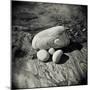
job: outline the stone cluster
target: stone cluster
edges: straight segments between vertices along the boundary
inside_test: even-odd
[[[50,28],[42,31],[35,35],[32,41],[32,47],[35,49],[39,49],[39,51],[37,53],[37,58],[42,61],[48,61],[50,57],[51,54],[52,56],[52,58],[53,62],[58,63],[59,63],[60,59],[63,54],[63,52],[60,48],[66,47],[66,46],[70,44],[70,40],[66,31],[68,29],[63,26],[56,26],[51,28]],[[58,48],[60,49],[55,51],[55,49],[56,49]]]

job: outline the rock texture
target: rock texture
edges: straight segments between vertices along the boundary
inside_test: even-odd
[[[62,58],[60,63],[58,64],[56,64],[51,61],[44,63],[36,59],[33,59],[33,60],[28,57],[27,59],[27,57],[18,59],[18,60],[15,66],[13,66],[13,74],[12,72],[13,76],[13,85],[16,85],[13,87],[20,88],[30,88],[43,87],[60,86],[73,85],[86,84],[87,72],[87,51],[85,47],[84,47],[79,51],[80,50],[75,50],[71,52],[67,53],[65,53],[65,54]]]
[[[13,1],[12,10],[12,55],[12,89],[17,88],[17,89],[28,88],[44,87],[61,86],[79,85],[83,85],[87,84],[87,8],[86,6],[76,5],[69,5],[45,3],[33,2],[23,2]],[[62,48],[62,49],[64,53],[62,56],[61,60],[62,61],[57,64],[53,63],[51,57],[50,57],[49,61],[45,62],[42,62],[38,60],[36,55],[37,51],[33,49],[31,44],[32,42],[33,37],[39,32],[46,29],[53,27],[54,26],[65,26],[70,27],[70,30],[67,31],[71,40],[72,41],[68,47]]]

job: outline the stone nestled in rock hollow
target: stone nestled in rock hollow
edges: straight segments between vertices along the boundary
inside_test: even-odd
[[[48,61],[48,60],[50,56],[48,52],[46,50],[42,49],[43,50],[39,50],[37,53],[37,58],[41,61]]]
[[[50,48],[48,51],[52,56],[55,51],[55,49],[54,48]]]
[[[62,55],[63,55],[63,51],[62,50],[58,50],[53,54],[52,58],[53,62],[58,63],[59,63]]]
[[[66,32],[66,30],[64,26],[57,26],[50,28],[42,31],[35,35],[32,41],[32,47],[35,49],[43,49],[56,48],[61,48],[67,46],[70,42],[69,38]]]

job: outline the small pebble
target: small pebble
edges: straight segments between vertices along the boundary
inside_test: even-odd
[[[46,50],[42,49],[43,50],[39,50],[37,53],[37,58],[41,61],[48,61],[48,60],[50,56],[48,52]]]
[[[50,48],[48,52],[49,52],[52,56],[55,51],[55,49],[54,48]]]
[[[86,31],[85,27],[82,31],[84,31],[82,32]]]
[[[53,62],[55,63],[59,63],[62,55],[63,55],[63,51],[62,50],[58,50],[55,52],[54,53],[52,57]]]

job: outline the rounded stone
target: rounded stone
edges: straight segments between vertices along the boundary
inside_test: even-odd
[[[52,56],[55,51],[55,49],[54,48],[50,48],[48,51]]]
[[[46,50],[42,49],[43,50],[39,50],[37,53],[37,58],[41,61],[48,61],[48,60],[50,56],[48,52]]]
[[[70,40],[66,31],[67,29],[63,26],[54,26],[56,27],[49,28],[40,32],[35,35],[32,41],[32,47],[35,49],[43,49],[56,48],[61,48],[66,46],[69,45],[70,41]]]
[[[59,63],[62,55],[63,55],[63,51],[62,50],[58,50],[55,52],[54,53],[52,57],[53,62],[55,63]]]

